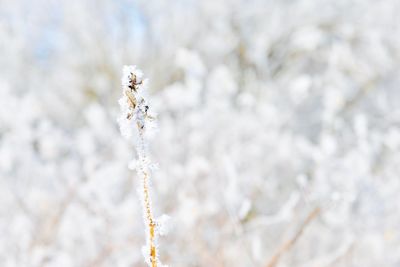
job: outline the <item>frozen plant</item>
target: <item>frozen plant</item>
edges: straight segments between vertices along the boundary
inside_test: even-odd
[[[146,80],[143,80],[143,73],[134,66],[124,66],[123,70],[122,85],[123,95],[119,102],[122,113],[118,121],[120,125],[121,132],[124,137],[128,139],[133,136],[134,130],[136,127],[138,136],[136,144],[138,159],[136,164],[131,163],[129,167],[132,169],[132,165],[136,165],[137,172],[141,180],[141,185],[138,191],[140,192],[144,218],[144,222],[146,227],[146,245],[143,249],[143,253],[147,264],[152,267],[162,266],[158,259],[157,245],[156,243],[157,235],[162,234],[159,230],[161,226],[155,221],[152,210],[149,181],[150,179],[151,162],[148,156],[147,143],[147,139],[149,132],[154,126],[154,115],[150,115],[149,106],[145,98]]]
[[[160,259],[175,267],[202,266],[256,267],[276,263],[276,267],[355,267],[400,267],[400,178],[400,31],[398,15],[399,0],[327,1],[203,0],[163,1],[141,0],[91,1],[32,1],[23,0],[0,2],[0,235],[0,266],[64,266],[146,266],[140,248],[145,244],[142,206],[130,186],[134,176],[135,194],[142,178],[128,169],[126,163],[136,156],[128,168],[135,170],[139,167],[135,148],[126,144],[139,142],[136,120],[122,117],[130,141],[124,140],[116,126],[117,101],[121,96],[121,79],[123,62],[135,62],[150,79],[149,108],[161,114],[155,119],[161,130],[150,140],[150,120],[146,122],[146,137],[151,159],[165,167],[153,174],[150,164],[150,182],[157,235],[163,233],[158,216],[167,211],[178,222],[171,237],[158,239]],[[322,208],[318,216],[313,216],[314,207]]]

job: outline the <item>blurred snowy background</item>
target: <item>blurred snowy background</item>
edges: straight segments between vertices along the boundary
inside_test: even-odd
[[[120,78],[124,64],[138,65],[149,79],[153,106],[158,113],[159,131],[151,144],[152,158],[160,165],[153,177],[153,192],[156,217],[165,212],[172,217],[170,234],[160,240],[160,258],[166,264],[176,267],[196,266],[207,267],[286,267],[400,267],[400,63],[400,0],[298,0],[217,0],[139,1],[71,0],[67,1],[35,0],[1,0],[0,5],[0,267],[144,266],[141,248],[145,241],[141,210],[136,190],[137,174],[126,167],[135,153],[134,147],[121,137],[116,120],[119,111],[118,100],[121,94]]]

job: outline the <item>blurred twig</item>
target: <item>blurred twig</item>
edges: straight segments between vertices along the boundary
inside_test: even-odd
[[[372,89],[376,88],[376,85],[378,78],[374,77],[363,84],[363,85],[352,98],[345,102],[341,110],[339,111],[338,116],[342,116],[351,109],[366,96]]]
[[[312,210],[295,234],[293,237],[281,245],[264,267],[275,267],[278,263],[281,257],[293,247],[298,240],[302,235],[307,226],[318,216],[321,211],[320,207],[316,207],[316,208]]]

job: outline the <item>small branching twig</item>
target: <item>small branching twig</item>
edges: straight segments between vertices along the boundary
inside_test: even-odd
[[[318,206],[312,210],[304,221],[300,226],[294,236],[281,245],[268,262],[265,266],[268,267],[275,267],[278,263],[281,257],[293,247],[302,235],[304,232],[307,226],[320,214],[321,210]]]

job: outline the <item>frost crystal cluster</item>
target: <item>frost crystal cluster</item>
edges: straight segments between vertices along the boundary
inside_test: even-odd
[[[145,96],[147,80],[143,80],[143,73],[134,66],[124,66],[123,70],[122,85],[122,90],[123,96],[119,101],[121,109],[121,116],[118,120],[122,135],[127,138],[131,138],[135,129],[138,131],[136,147],[138,158],[136,168],[141,181],[141,185],[138,191],[140,193],[146,231],[146,245],[142,250],[146,263],[151,267],[159,267],[163,266],[159,261],[158,257],[157,236],[164,233],[164,228],[161,224],[165,222],[166,215],[163,215],[160,220],[156,221],[153,216],[151,199],[150,194],[150,183],[151,163],[148,155],[147,144],[147,137],[150,127],[153,127],[154,121],[154,115],[150,115],[150,108]],[[132,169],[132,163],[130,163],[128,168]]]

